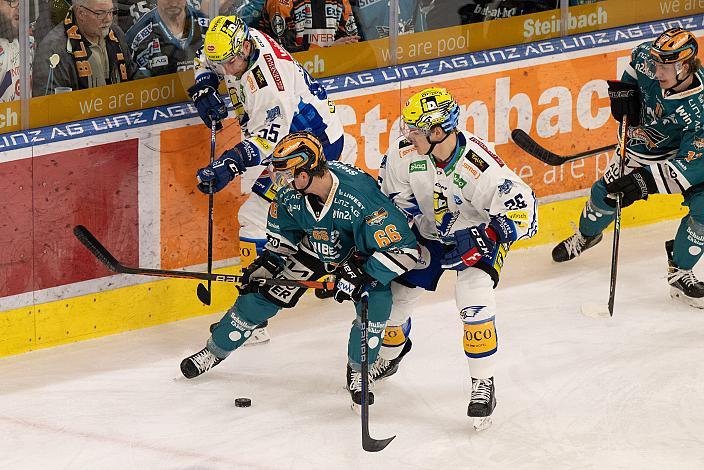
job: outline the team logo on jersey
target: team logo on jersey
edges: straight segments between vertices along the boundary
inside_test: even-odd
[[[286,25],[285,21],[281,15],[277,12],[274,16],[271,23],[273,32],[276,36],[280,37],[284,35],[286,29]]]
[[[422,171],[427,171],[427,162],[425,161],[414,161],[416,162],[411,162],[409,166],[409,173],[417,172]]]
[[[507,179],[505,179],[502,184],[498,185],[498,190],[500,195],[507,195],[511,190],[513,186],[513,182]]]
[[[371,226],[376,225],[381,225],[388,216],[388,210],[382,208],[365,217],[366,223]]]
[[[636,127],[628,129],[629,144],[642,144],[651,149],[656,148],[668,138],[666,136],[656,129],[648,127]]]
[[[281,116],[281,111],[279,106],[278,105],[273,108],[266,111],[266,122],[272,122]]]
[[[449,235],[451,229],[459,215],[459,211],[453,212],[449,210],[446,196],[442,193],[438,191],[434,191],[433,197],[434,207],[434,215],[436,226],[436,230],[441,237],[445,237]]]

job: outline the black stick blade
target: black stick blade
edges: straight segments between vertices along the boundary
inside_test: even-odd
[[[382,450],[387,447],[396,436],[392,436],[392,437],[380,440],[374,439],[370,437],[363,437],[362,442],[362,446],[365,451],[370,452],[378,452]]]
[[[556,166],[560,165],[565,162],[565,159],[547,150],[532,139],[526,132],[521,129],[514,129],[511,134],[512,138],[517,145],[527,153],[549,165]]]
[[[197,296],[200,301],[204,304],[209,306],[211,303],[211,291],[203,284],[198,284],[197,289]]]
[[[86,227],[78,225],[74,227],[73,232],[77,239],[102,263],[111,271],[116,272],[122,272],[120,264]]]

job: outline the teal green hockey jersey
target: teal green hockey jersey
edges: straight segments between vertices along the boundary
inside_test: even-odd
[[[631,83],[638,84],[641,95],[641,117],[642,125],[629,132],[628,151],[643,160],[654,161],[676,158],[700,158],[704,149],[704,129],[702,129],[702,112],[704,108],[704,73],[701,67],[696,71],[693,87],[675,94],[662,89],[655,77],[655,69],[650,55],[651,41],[641,44],[633,49],[630,64],[623,73],[622,80]]]
[[[662,89],[655,77],[655,66],[650,56],[651,42],[644,42],[633,49],[630,63],[623,72],[622,81],[638,84],[641,95],[641,126],[629,129],[626,151],[627,158],[651,169],[659,193],[683,193],[693,186],[704,181],[704,129],[702,129],[702,113],[704,109],[704,71],[701,67],[696,71],[693,84],[689,89],[676,93]]]
[[[419,257],[418,243],[409,226],[407,217],[379,190],[375,181],[371,176],[358,169],[339,162],[328,162],[333,181],[331,192],[317,216],[308,199],[291,187],[281,188],[270,207],[267,223],[267,240],[266,249],[285,256],[296,252],[302,242],[325,263],[340,264],[355,252],[366,258],[364,269],[371,276],[383,284],[387,284],[394,278],[415,267]]]

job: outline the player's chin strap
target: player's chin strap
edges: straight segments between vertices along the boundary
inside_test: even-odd
[[[675,89],[685,82],[689,77],[695,75],[693,74],[687,74],[683,79],[679,79],[680,72],[682,71],[682,63],[678,61],[675,65],[676,69],[676,79],[677,81],[675,85],[667,90],[668,94],[674,94],[678,93]],[[679,91],[683,91],[685,90],[681,90]]]
[[[430,144],[429,150],[424,154],[430,156],[436,145],[440,144],[446,140],[453,132],[447,132],[445,136],[439,141],[435,142],[430,141],[429,137],[426,137],[426,138]]]

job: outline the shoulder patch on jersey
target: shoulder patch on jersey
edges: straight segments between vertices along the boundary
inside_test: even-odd
[[[369,215],[365,217],[365,221],[368,225],[372,226],[377,225],[381,225],[388,216],[388,211],[384,208],[382,208],[373,212]]]
[[[409,168],[409,173],[424,171],[427,171],[427,161],[415,161],[410,163]]]
[[[466,153],[466,158],[477,168],[482,172],[486,171],[489,167],[489,164],[472,150],[471,149],[467,155]]]
[[[498,190],[500,195],[504,194],[508,194],[511,190],[513,186],[513,182],[511,180],[505,179],[504,180],[498,187]]]
[[[266,111],[266,122],[272,122],[281,116],[281,111],[279,106],[278,105],[273,108]]]
[[[283,82],[279,73],[275,66],[275,62],[273,56],[270,54],[264,54],[263,56],[266,63],[275,82],[276,86],[279,91],[284,91],[284,87]]]
[[[264,75],[260,67],[256,66],[252,69],[252,73],[254,77],[254,79],[259,89],[261,89],[267,86],[268,84]]]

